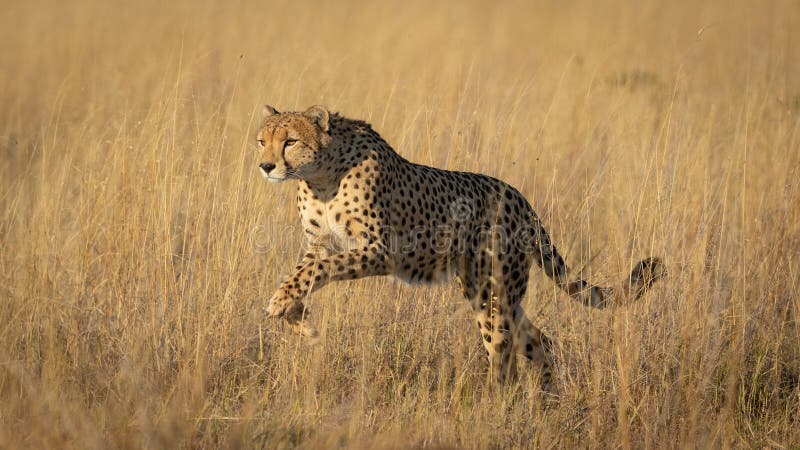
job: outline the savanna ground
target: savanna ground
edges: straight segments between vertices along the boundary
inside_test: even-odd
[[[113,2],[86,0],[55,2],[6,0],[0,9],[0,424],[0,448],[374,447],[755,447],[798,448],[800,441],[800,8],[796,1],[411,2]],[[415,289],[380,278],[333,284],[309,301],[325,342],[310,348],[277,321],[264,321],[261,308],[302,251],[292,184],[265,184],[256,170],[255,128],[263,102],[288,110],[320,104],[370,122],[402,154],[415,162],[494,175],[520,188],[540,214],[570,266],[604,285],[621,279],[638,257],[662,255],[671,274],[638,303],[609,311],[588,310],[567,298],[536,268],[525,304],[530,316],[555,341],[556,392],[543,397],[532,374],[499,393],[486,381],[486,360],[467,305],[454,285]]]

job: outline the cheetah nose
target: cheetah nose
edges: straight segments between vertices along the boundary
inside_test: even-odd
[[[272,163],[262,163],[258,165],[265,173],[268,173],[276,167],[276,165]]]

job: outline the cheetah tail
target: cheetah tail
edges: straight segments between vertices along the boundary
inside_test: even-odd
[[[627,279],[623,281],[623,286],[622,288],[624,296],[631,301],[636,300],[642,296],[653,284],[657,280],[667,275],[666,267],[661,259],[657,257],[649,257],[638,262]]]
[[[592,285],[581,279],[566,283],[562,287],[571,297],[589,306],[600,308],[621,304],[639,299],[659,278],[666,276],[666,269],[661,259],[657,257],[649,257],[638,262],[633,269],[629,277],[625,278],[620,289],[608,288]]]

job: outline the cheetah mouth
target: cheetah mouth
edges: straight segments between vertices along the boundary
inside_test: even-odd
[[[263,178],[268,181],[274,183],[278,183],[286,180],[286,178],[284,177],[277,177],[269,173],[262,168],[258,168]]]

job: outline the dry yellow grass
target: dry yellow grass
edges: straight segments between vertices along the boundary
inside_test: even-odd
[[[352,447],[356,448],[449,447],[799,447],[800,439],[800,9],[796,1],[695,1],[439,2],[129,2],[4,1],[0,20],[0,448]],[[544,400],[528,377],[499,395],[486,383],[483,351],[466,305],[454,287],[410,288],[380,278],[337,284],[320,291],[311,302],[325,343],[310,349],[278,322],[262,321],[261,308],[301,250],[291,184],[266,185],[255,170],[254,115],[264,101],[286,110],[322,103],[349,116],[366,119],[402,154],[416,162],[495,175],[520,188],[541,215],[569,264],[599,282],[620,279],[638,257],[663,255],[671,274],[639,303],[612,311],[588,311],[557,291],[535,268],[525,308],[556,342],[558,395]]]

